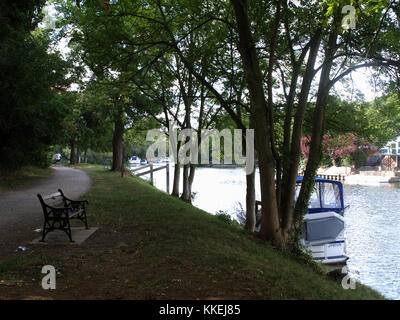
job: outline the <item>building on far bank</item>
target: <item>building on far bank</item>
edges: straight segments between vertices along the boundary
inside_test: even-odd
[[[379,153],[383,156],[381,161],[381,165],[386,167],[389,169],[395,169],[399,167],[400,145],[400,134],[396,136],[396,139],[388,142],[385,147],[379,149]]]

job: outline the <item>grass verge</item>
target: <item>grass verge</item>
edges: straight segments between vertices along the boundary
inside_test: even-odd
[[[355,290],[344,290],[340,283],[319,272],[312,266],[302,263],[274,249],[238,227],[229,225],[220,219],[170,196],[136,177],[123,177],[96,166],[79,166],[89,173],[93,180],[92,189],[83,197],[89,201],[88,212],[89,226],[101,227],[83,245],[42,245],[30,246],[29,252],[20,252],[0,263],[0,298],[23,299],[29,297],[43,297],[51,299],[382,299],[376,291],[357,283]],[[43,290],[40,285],[40,269],[45,264],[53,265],[57,271],[57,290]],[[7,285],[1,285],[1,280],[7,280],[14,290],[8,290]]]
[[[0,172],[0,192],[8,191],[16,189],[25,186],[42,179],[49,177],[55,170],[51,168],[41,168],[30,166],[24,167],[16,171],[10,172]]]

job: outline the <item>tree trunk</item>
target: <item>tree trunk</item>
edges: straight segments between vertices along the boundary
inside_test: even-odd
[[[184,129],[192,129],[191,124],[191,109],[193,102],[194,98],[193,93],[193,77],[190,73],[187,82],[187,90],[185,89],[185,85],[180,77],[178,77],[178,80],[180,87],[185,108],[185,120],[184,125],[185,123]],[[191,173],[192,164],[185,164],[183,171],[183,188],[182,192],[181,199],[182,200],[188,203],[191,203],[191,184],[190,180],[189,169]],[[188,142],[190,138],[186,138],[186,142]],[[194,172],[193,174],[192,182],[194,177]]]
[[[261,192],[262,218],[261,223],[260,236],[265,240],[279,246],[283,245],[283,239],[280,226],[276,195],[275,184],[274,159],[272,151],[270,130],[267,113],[267,104],[265,98],[261,72],[253,38],[250,29],[247,11],[247,2],[244,0],[231,0],[234,8],[239,35],[239,50],[243,63],[251,101],[251,110],[254,121],[255,133],[255,141],[259,157],[260,182]]]
[[[183,172],[183,187],[182,194],[180,198],[182,200],[188,203],[191,203],[191,198],[189,184],[189,165],[187,164],[188,165],[184,165]]]
[[[192,164],[190,164],[190,171],[188,181],[188,185],[189,193],[191,201],[192,203],[192,187],[195,175],[196,167],[196,165]]]
[[[173,187],[171,195],[175,197],[179,197],[180,193],[180,176],[181,168],[179,162],[179,152],[181,144],[181,141],[178,141],[176,145],[176,151],[174,172],[174,176]]]
[[[114,171],[118,172],[122,172],[123,166],[122,168],[123,158],[122,160],[123,154],[123,136],[124,128],[121,117],[119,118],[114,121],[113,149],[113,157],[112,166],[111,170]]]
[[[183,191],[181,196],[180,199],[186,202],[191,204],[192,202],[192,186],[194,179],[196,166],[192,164],[187,164],[189,165],[184,165],[183,176]]]
[[[84,154],[84,161],[83,159],[84,163],[87,163],[87,151],[89,150],[85,149]]]
[[[73,138],[70,142],[71,151],[70,156],[70,164],[72,165],[76,164],[76,152],[75,147],[76,149],[76,143],[74,139]]]
[[[174,172],[174,176],[173,187],[171,195],[175,197],[179,197],[180,192],[179,188],[180,178],[180,167],[179,163],[175,163]]]
[[[333,57],[336,51],[337,34],[333,30],[329,37],[327,46],[325,49],[325,55],[324,64],[321,71],[319,86],[314,114],[312,135],[311,139],[309,156],[301,188],[295,208],[294,215],[294,236],[299,231],[300,225],[304,215],[306,212],[308,207],[308,203],[315,181],[315,175],[321,158],[322,148],[323,123],[325,106],[326,106],[329,93],[330,74],[333,63]]]
[[[255,169],[251,174],[247,175],[246,176],[246,218],[245,229],[251,232],[255,231],[256,218],[255,213]]]
[[[282,190],[284,190],[281,201],[282,205],[281,209],[282,225],[284,232],[287,232],[292,227],[294,206],[295,191],[301,152],[301,141],[303,122],[312,81],[314,77],[314,68],[321,41],[321,33],[319,30],[311,42],[309,57],[307,62],[305,74],[303,79],[301,91],[299,96],[299,100],[293,126],[291,149],[289,155],[290,163],[287,163],[288,167],[284,168],[284,173]]]
[[[254,162],[252,173],[246,176],[246,218],[245,229],[251,232],[255,231],[256,220],[255,203],[255,172],[256,166]],[[242,134],[242,143],[243,149],[247,151],[247,145],[246,136]],[[254,120],[250,118],[249,128],[253,128],[253,124]]]
[[[80,164],[81,162],[81,158],[79,146],[78,144],[77,149],[77,163]]]

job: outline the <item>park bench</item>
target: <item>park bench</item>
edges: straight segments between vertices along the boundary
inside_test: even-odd
[[[44,215],[44,223],[41,242],[43,242],[48,233],[54,230],[63,230],[68,236],[70,241],[73,242],[72,237],[70,223],[70,219],[77,219],[82,221],[87,229],[89,229],[88,227],[86,213],[85,204],[89,204],[87,200],[80,200],[78,201],[67,198],[60,188],[58,192],[49,195],[43,196],[39,194],[37,195],[40,201]]]

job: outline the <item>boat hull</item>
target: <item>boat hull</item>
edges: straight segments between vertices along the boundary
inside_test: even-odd
[[[305,250],[310,252],[312,256],[315,260],[324,264],[331,265],[345,264],[348,259],[346,251],[346,244],[344,236],[345,224],[344,218],[341,214],[334,212],[324,212],[322,213],[311,213],[305,215],[304,220],[304,229],[301,242]]]

